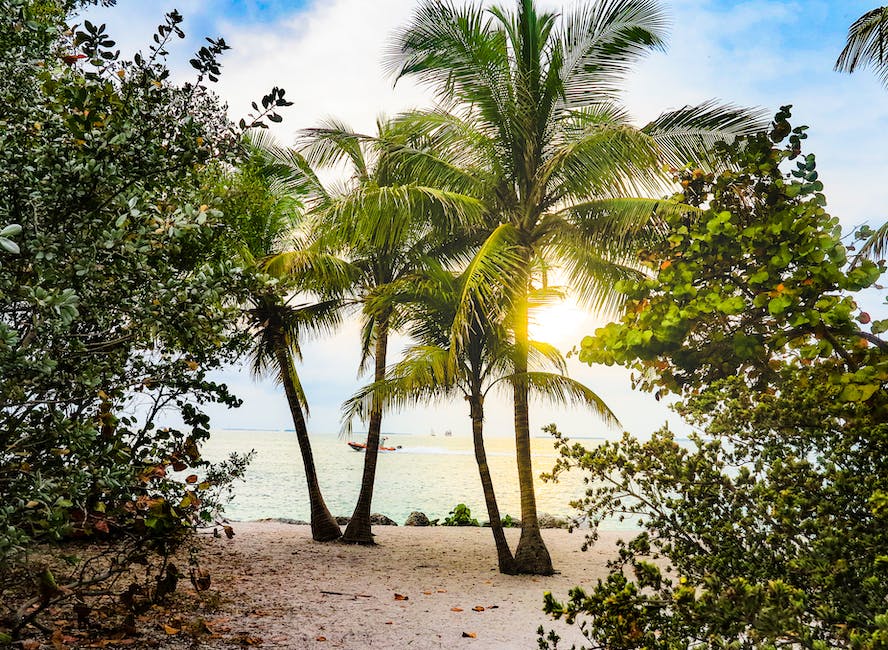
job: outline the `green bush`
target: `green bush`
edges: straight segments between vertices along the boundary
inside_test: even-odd
[[[233,220],[218,209],[222,197],[206,189],[207,168],[238,163],[241,129],[229,123],[222,105],[205,85],[219,74],[217,58],[227,47],[222,40],[212,41],[194,58],[195,82],[181,85],[171,83],[165,49],[181,35],[181,15],[172,11],[158,29],[150,51],[123,62],[103,26],[86,21],[72,32],[66,12],[88,2],[41,0],[0,0],[0,100],[4,108],[0,124],[0,371],[0,578],[12,578],[14,563],[36,544],[81,538],[116,545],[115,572],[150,551],[167,554],[197,525],[213,524],[231,480],[243,471],[243,457],[212,467],[201,458],[200,445],[209,436],[209,422],[202,410],[206,403],[240,404],[225,386],[210,380],[210,373],[239,357],[246,343],[237,331],[237,301],[259,278],[248,276],[235,264],[228,244]],[[93,575],[86,569],[58,590],[33,590],[50,595],[28,608],[0,597],[0,625],[14,635],[58,599],[74,597],[79,583]],[[262,103],[272,109],[283,102],[277,89]]]
[[[583,341],[581,357],[588,362],[618,362],[634,369],[644,389],[677,392],[683,399],[675,408],[696,432],[684,441],[665,428],[644,442],[629,435],[591,450],[559,440],[561,458],[555,473],[574,467],[585,473],[591,487],[576,505],[591,522],[590,544],[604,518],[638,518],[643,531],[620,546],[606,577],[590,588],[574,588],[563,603],[546,593],[545,610],[557,618],[580,622],[593,647],[654,649],[699,648],[888,648],[888,402],[888,343],[878,336],[888,325],[859,310],[854,294],[873,285],[884,268],[866,260],[850,265],[837,220],[827,214],[813,155],[801,156],[804,128],[790,128],[788,106],[777,114],[770,137],[754,137],[731,149],[736,168],[714,179],[691,169],[679,174],[688,199],[708,208],[669,215],[666,241],[643,254],[653,273],[649,279],[622,285],[629,298],[626,315]],[[557,646],[555,635],[540,636],[540,647]],[[780,168],[787,159],[796,161],[789,174]],[[788,147],[776,146],[789,135]]]
[[[450,511],[449,516],[445,518],[441,525],[446,526],[479,526],[478,519],[472,518],[470,508],[462,503],[455,505],[453,510]]]

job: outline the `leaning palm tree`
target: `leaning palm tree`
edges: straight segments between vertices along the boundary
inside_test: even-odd
[[[406,314],[397,294],[406,282],[434,258],[444,254],[450,233],[480,219],[483,209],[481,201],[445,188],[423,185],[415,176],[406,174],[402,159],[413,147],[409,139],[391,129],[389,121],[379,119],[377,135],[372,137],[357,133],[342,123],[331,121],[322,127],[304,131],[301,138],[302,152],[310,167],[311,190],[308,199],[313,221],[313,253],[339,256],[349,267],[352,279],[348,302],[359,309],[362,321],[362,370],[372,358],[374,382],[385,379],[389,335],[405,322]],[[383,414],[382,402],[374,402],[368,410],[368,434],[361,488],[355,509],[343,536],[345,542],[372,544],[370,516]],[[341,166],[348,167],[349,175],[345,182],[328,189],[319,180],[314,170]],[[300,254],[283,254],[275,263],[285,267],[300,263]]]
[[[883,85],[888,86],[888,7],[879,7],[866,13],[856,20],[849,28],[846,44],[835,63],[835,71],[852,73],[861,68],[871,67],[882,81]],[[857,260],[867,256],[875,260],[888,252],[888,221],[873,231],[857,255]]]
[[[515,432],[523,527],[515,558],[520,572],[548,574],[554,570],[538,526],[531,459],[528,402],[528,323],[534,264],[541,258],[560,268],[572,290],[593,307],[612,310],[621,300],[614,288],[619,279],[639,273],[636,254],[640,243],[659,234],[655,217],[665,202],[627,197],[663,195],[664,186],[663,162],[678,168],[687,163],[715,164],[708,153],[714,141],[761,130],[765,123],[759,114],[711,102],[667,113],[642,129],[634,128],[618,102],[619,83],[634,62],[651,50],[663,47],[667,20],[655,0],[603,0],[557,14],[538,11],[534,0],[518,0],[516,9],[475,5],[459,6],[449,1],[425,0],[395,40],[387,63],[396,78],[413,77],[436,91],[443,107],[404,118],[416,129],[426,129],[444,149],[450,141],[450,157],[484,179],[484,201],[490,216],[488,239],[472,263],[478,274],[466,279],[467,294],[480,289],[491,277],[508,284],[511,291]],[[518,256],[517,268],[496,272],[505,246]],[[454,326],[454,337],[464,336],[469,328],[468,309],[461,309]]]
[[[259,135],[246,143],[248,155],[245,162],[235,174],[227,199],[240,215],[236,236],[241,260],[254,271],[255,281],[243,309],[244,322],[252,336],[251,368],[255,376],[273,374],[284,387],[302,458],[308,490],[312,536],[316,541],[328,541],[341,537],[341,530],[325,504],[320,488],[305,417],[308,412],[308,404],[296,368],[296,361],[301,359],[300,338],[307,333],[324,333],[333,328],[339,321],[338,300],[334,298],[299,304],[294,302],[296,285],[285,276],[280,278],[269,277],[264,261],[291,240],[298,226],[298,196],[303,190],[299,177],[293,175],[291,167],[278,161],[280,150],[269,137]]]
[[[468,331],[455,349],[450,347],[452,323],[461,304],[464,276],[457,276],[443,268],[432,266],[423,282],[413,282],[413,294],[408,299],[412,307],[409,334],[416,343],[405,353],[404,358],[389,369],[385,380],[365,387],[346,403],[344,417],[347,422],[370,408],[374,398],[381,400],[386,407],[402,407],[446,398],[463,397],[468,403],[472,426],[474,450],[486,506],[497,553],[499,571],[506,574],[516,574],[517,567],[505,536],[486,455],[483,433],[485,398],[494,390],[514,383],[517,379],[511,368],[512,346],[507,329],[501,321],[509,315],[500,302],[495,313],[482,311],[476,300]],[[532,341],[529,348],[532,360],[553,366],[558,372],[530,372],[524,379],[532,390],[548,400],[587,405],[610,426],[617,423],[611,411],[593,391],[566,376],[564,359],[553,346]]]

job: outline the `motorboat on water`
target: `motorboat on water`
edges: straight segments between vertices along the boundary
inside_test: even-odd
[[[351,441],[347,441],[348,446],[354,450],[359,452],[364,451],[368,448],[366,443],[360,443]],[[393,447],[384,445],[386,439],[384,436],[378,449],[379,451],[383,451],[387,452],[402,449],[402,445],[398,445]]]

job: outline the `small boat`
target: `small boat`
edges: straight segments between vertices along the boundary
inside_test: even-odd
[[[354,450],[359,452],[367,450],[367,445],[364,443],[360,443],[349,441],[346,444]],[[384,446],[381,444],[378,448],[379,451],[395,451],[402,448],[401,444],[395,447]],[[384,444],[385,439],[383,439]]]
[[[452,435],[452,431],[449,429],[444,432],[444,436],[447,437],[451,437]]]

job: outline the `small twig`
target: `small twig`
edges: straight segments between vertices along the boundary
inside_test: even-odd
[[[322,590],[319,592],[323,594],[329,595],[350,596],[356,598],[360,597],[367,598],[373,598],[373,596],[371,595],[356,593],[347,593],[334,591]]]

